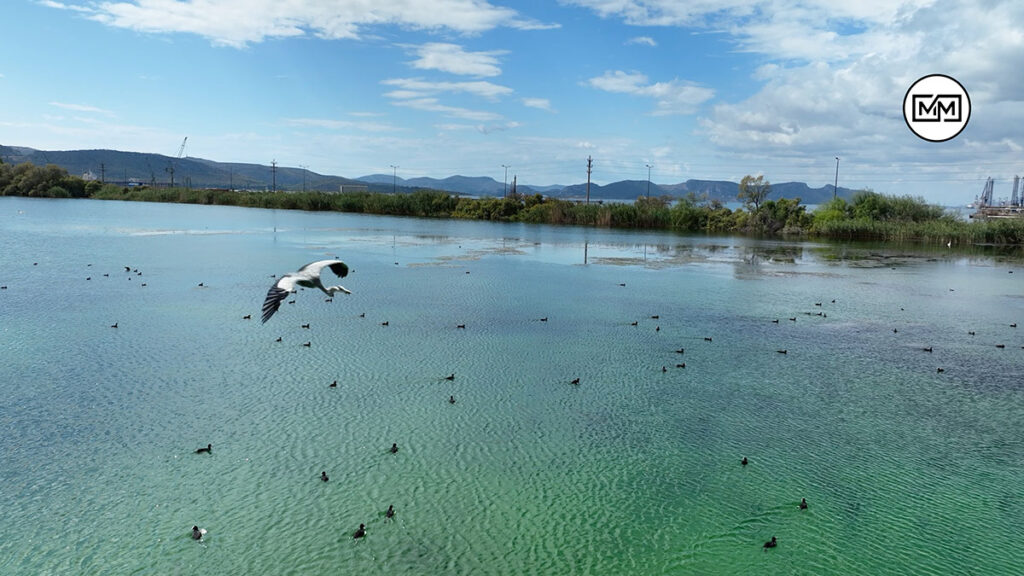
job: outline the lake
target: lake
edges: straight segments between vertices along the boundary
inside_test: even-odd
[[[678,235],[667,233],[120,202],[0,198],[0,508],[0,573],[7,574],[865,574],[1017,574],[1024,560],[1024,329],[1024,264],[1019,251],[985,248],[963,251]],[[259,308],[275,276],[335,255],[349,264],[348,295],[302,290],[264,325]],[[193,524],[208,531],[200,542],[190,539]]]

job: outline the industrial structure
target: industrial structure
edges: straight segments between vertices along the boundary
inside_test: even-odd
[[[1024,193],[1021,189],[1021,177],[1014,175],[1012,193],[1008,202],[1004,200],[997,202],[994,198],[994,181],[990,176],[986,181],[981,195],[976,198],[972,206],[976,209],[975,213],[970,215],[971,218],[986,219],[1015,218],[1024,218]]]

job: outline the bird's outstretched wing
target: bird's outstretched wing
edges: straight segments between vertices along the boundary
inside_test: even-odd
[[[271,318],[294,287],[294,279],[290,276],[284,276],[273,285],[269,290],[262,307],[262,323],[266,322]]]

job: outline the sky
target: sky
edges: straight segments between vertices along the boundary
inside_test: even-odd
[[[353,178],[380,172],[404,177],[484,176],[534,185],[585,183],[588,157],[593,158],[592,181],[647,180],[666,185],[696,179],[739,181],[745,175],[763,175],[770,182],[804,181],[813,187],[832,186],[837,174],[840,187],[922,197],[930,202],[961,206],[980,194],[987,176],[995,179],[995,198],[1009,197],[1014,175],[1024,173],[1024,2],[1016,0],[530,0],[4,0],[0,36],[0,144],[49,150],[110,149],[176,155],[186,137],[185,155],[224,162],[272,163]],[[903,117],[903,98],[916,79],[936,72],[956,78],[970,94],[971,117],[963,132],[944,143],[927,142],[912,134]]]

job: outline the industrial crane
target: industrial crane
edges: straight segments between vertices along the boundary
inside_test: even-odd
[[[170,176],[170,187],[174,188],[174,181],[175,161],[180,160],[184,152],[187,141],[187,135],[183,140],[175,158],[170,161],[167,169],[166,170]]]

